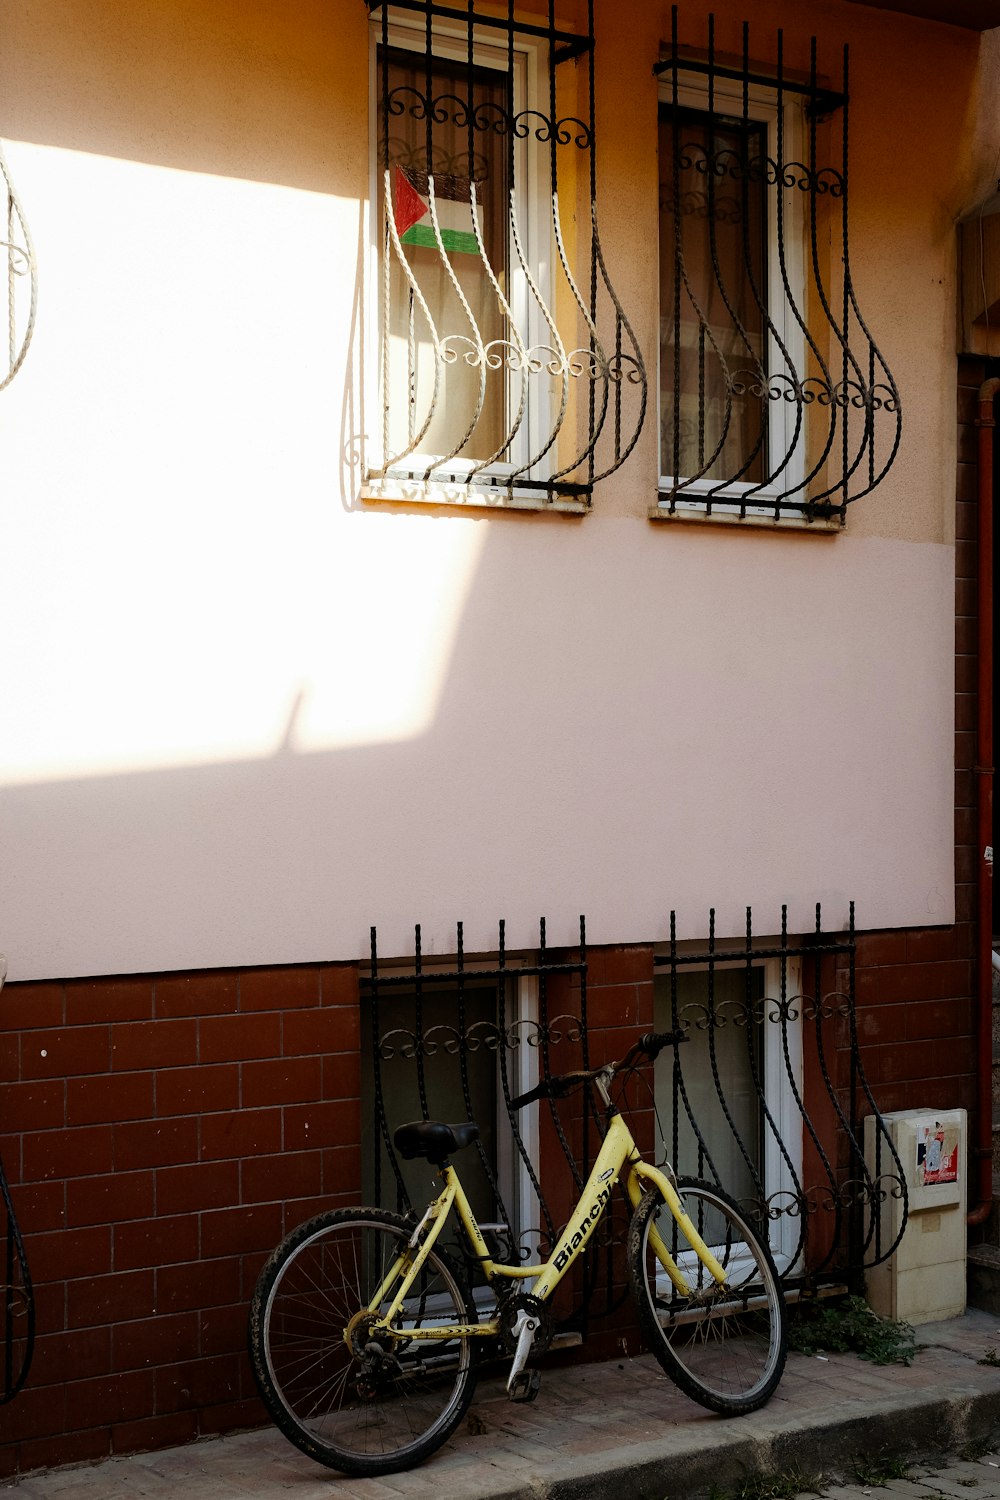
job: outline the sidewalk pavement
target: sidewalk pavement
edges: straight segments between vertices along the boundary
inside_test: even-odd
[[[499,1377],[481,1381],[466,1420],[451,1442],[416,1470],[373,1480],[347,1479],[306,1459],[273,1429],[201,1441],[184,1447],[28,1475],[11,1486],[11,1500],[185,1500],[506,1500],[699,1500],[711,1491],[728,1496],[754,1474],[850,1476],[858,1458],[920,1458],[1000,1441],[1000,1365],[979,1363],[992,1350],[1000,1350],[1000,1316],[971,1310],[963,1317],[918,1328],[921,1351],[911,1366],[876,1367],[851,1355],[789,1356],[782,1383],[766,1408],[742,1419],[722,1419],[695,1405],[672,1385],[651,1356],[543,1371],[541,1395],[529,1406],[508,1403]],[[929,1489],[932,1480],[893,1480],[885,1492],[856,1482],[844,1493],[1000,1496],[989,1454],[969,1475],[942,1491]]]

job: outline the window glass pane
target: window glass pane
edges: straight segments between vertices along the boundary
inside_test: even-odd
[[[766,305],[765,204],[766,126],[734,122],[662,106],[659,119],[661,472],[677,477],[700,475],[712,480],[763,481],[766,461],[766,399],[760,375],[766,368],[765,321],[760,304]]]
[[[464,1052],[472,1116],[479,1127],[487,1161],[497,1178],[497,1104],[498,1090],[496,986],[470,984],[465,987],[465,1042],[460,1041],[457,990],[424,990],[421,1003],[425,1082],[429,1117],[450,1124],[464,1122],[468,1116],[462,1078],[462,1056]],[[416,1052],[418,1041],[414,992],[394,990],[379,990],[381,1088],[390,1137],[397,1126],[422,1119]],[[375,1160],[379,1157],[382,1207],[396,1209],[396,1181],[376,1117],[375,1074],[372,1046],[371,1005],[363,1013],[362,1064],[362,1181],[365,1203],[375,1203]],[[493,1192],[476,1146],[471,1145],[455,1161],[475,1215],[484,1222],[495,1222],[499,1216]],[[408,1162],[398,1161],[411,1202],[420,1212],[439,1190],[434,1169],[424,1159]]]
[[[430,82],[436,110],[430,140],[422,100],[428,85],[423,55],[392,48],[388,60],[388,154],[393,205],[404,254],[449,356],[440,371],[441,384],[432,421],[418,447],[423,454],[450,454],[474,422],[474,431],[462,450],[462,458],[491,459],[503,441],[505,429],[505,368],[486,369],[486,397],[477,420],[483,364],[476,351],[476,330],[484,347],[505,336],[503,313],[477,242],[472,205],[474,190],[479,227],[490,268],[505,296],[508,282],[508,135],[493,129],[474,130],[471,148],[467,119],[469,72],[467,66],[436,59]],[[389,454],[404,452],[424,423],[434,388],[434,350],[429,326],[405,271],[390,246],[390,323],[387,350],[391,382]],[[473,70],[473,105],[477,119],[498,121],[507,109],[507,77],[490,69]],[[436,208],[445,251],[468,307],[466,312],[439,250],[429,208],[429,175],[433,175]],[[379,49],[380,153],[384,152],[386,103],[381,99],[382,53]],[[380,172],[380,200],[384,195],[384,178]]]
[[[678,1021],[687,1031],[688,1040],[680,1049],[680,1061],[687,1098],[724,1189],[738,1200],[757,1196],[754,1180],[724,1113],[712,1071],[711,1043],[714,1038],[716,1065],[729,1114],[752,1162],[763,1179],[761,1148],[761,1112],[751,1064],[751,1047],[758,1074],[762,1078],[761,1026],[747,1023],[747,995],[745,970],[724,970],[715,972],[713,999],[709,1002],[709,975],[705,972],[679,972],[677,979]],[[673,1164],[678,1174],[711,1177],[711,1171],[700,1158],[697,1138],[685,1111],[683,1099],[678,1099],[678,1138],[675,1146],[672,1136],[674,1081],[673,1051],[664,1052],[655,1067],[654,1096],[668,1151],[675,1151]],[[670,980],[662,975],[655,980],[654,1013],[656,1030],[672,1030]],[[763,996],[763,969],[755,968],[752,973],[750,999],[754,1007]]]

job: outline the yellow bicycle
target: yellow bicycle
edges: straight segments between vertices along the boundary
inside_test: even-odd
[[[588,1244],[619,1181],[633,1206],[627,1248],[629,1275],[644,1338],[666,1372],[685,1393],[713,1411],[731,1415],[753,1411],[771,1397],[785,1361],[785,1305],[771,1254],[735,1203],[715,1186],[646,1164],[610,1095],[611,1083],[679,1038],[670,1032],[640,1037],[620,1063],[548,1079],[513,1103],[516,1108],[542,1096],[559,1097],[588,1080],[594,1084],[606,1110],[607,1131],[592,1172],[550,1258],[540,1265],[502,1264],[493,1259],[450,1157],[479,1136],[474,1122],[452,1125],[430,1120],[403,1125],[393,1134],[397,1151],[406,1159],[425,1158],[437,1168],[442,1189],[417,1224],[382,1210],[363,1208],[326,1212],[299,1226],[276,1248],[259,1276],[250,1311],[250,1352],[258,1388],[275,1423],[287,1438],[311,1458],[347,1474],[372,1476],[410,1468],[441,1446],[462,1419],[474,1392],[477,1350],[496,1340],[513,1356],[507,1387],[512,1400],[533,1400],[540,1378],[526,1361],[546,1349],[554,1331],[547,1305],[556,1287]],[[469,1288],[438,1241],[453,1210],[495,1303],[482,1317]]]

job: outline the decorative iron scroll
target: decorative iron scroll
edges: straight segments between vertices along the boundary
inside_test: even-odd
[[[900,446],[902,411],[898,388],[859,307],[851,266],[849,227],[849,50],[844,46],[842,86],[834,91],[818,81],[816,40],[812,39],[808,79],[787,70],[780,30],[773,75],[751,66],[749,24],[742,24],[742,60],[732,65],[717,57],[714,16],[708,16],[707,49],[681,46],[675,5],[669,53],[653,70],[667,79],[661,114],[661,207],[661,473],[661,505],[671,514],[695,504],[708,513],[716,506],[756,513],[844,520],[847,505],[871,493],[886,475]],[[691,105],[690,79],[700,79],[700,104]],[[767,103],[771,127],[759,124],[761,98]]]
[[[5,200],[4,226],[0,230],[0,252],[6,255],[7,283],[6,309],[3,316],[6,323],[6,369],[0,362],[0,392],[8,386],[23,364],[34,330],[37,300],[37,270],[30,232],[14,188],[4,153],[0,147],[0,190]]]
[[[685,1174],[709,1178],[736,1196],[773,1241],[786,1287],[856,1280],[893,1252],[906,1224],[906,1189],[902,1167],[865,1079],[855,1017],[854,905],[847,934],[824,935],[818,904],[814,931],[798,941],[789,937],[784,907],[777,941],[756,940],[749,907],[742,940],[717,941],[712,910],[706,948],[678,944],[673,912],[667,949],[649,962],[655,1025],[689,1038],[661,1056],[653,1095],[647,1071],[636,1075],[635,1108],[656,1104],[656,1139],[643,1142]],[[484,1209],[502,1260],[545,1258],[563,1226],[550,1194],[561,1156],[573,1178],[559,1204],[565,1217],[596,1156],[603,1124],[591,1097],[538,1106],[560,1149],[541,1166],[523,1137],[528,1124],[510,1105],[526,1084],[519,1060],[530,1052],[538,1078],[595,1065],[588,1028],[588,953],[582,916],[578,951],[551,953],[542,921],[536,950],[511,957],[501,921],[497,954],[468,960],[459,922],[454,959],[425,961],[417,926],[413,954],[404,971],[380,958],[373,927],[364,1021],[375,1148],[369,1147],[368,1188],[378,1203],[407,1213],[415,1209],[391,1135],[407,1117],[481,1119],[470,1079],[486,1053],[492,1064],[478,1084],[495,1090],[496,1136],[505,1131],[522,1178],[517,1209],[506,1198],[494,1157],[478,1142]],[[621,1199],[599,1228],[575,1305],[561,1319],[560,1328],[585,1330],[590,1319],[611,1314],[627,1295],[621,1255],[630,1211]],[[529,1017],[515,1011],[515,978],[537,983],[536,1007]],[[891,1197],[904,1204],[898,1235],[888,1240],[879,1207]],[[876,1118],[874,1156],[865,1161],[862,1116]],[[471,1155],[462,1168],[465,1185],[477,1170]],[[429,1198],[431,1175],[425,1171],[418,1190]],[[445,1000],[435,1015],[430,1011],[433,994]],[[807,1092],[802,1054],[810,1053]],[[489,996],[475,1011],[473,994]]]
[[[549,0],[547,25],[518,20],[511,0],[505,17],[434,0],[403,0],[390,9],[419,18],[402,44],[388,4],[365,0],[380,26],[377,73],[381,220],[381,462],[370,467],[366,482],[369,496],[579,509],[587,507],[594,484],[619,468],[637,443],[647,405],[647,376],[637,340],[608,274],[598,226],[595,151],[594,0],[589,0],[587,33],[566,33],[556,28],[554,0]],[[525,44],[544,61],[537,97],[526,92]],[[586,69],[564,68],[567,61],[586,58]]]
[[[0,1158],[0,1196],[4,1214],[3,1260],[0,1272],[0,1296],[2,1300],[2,1332],[0,1336],[0,1405],[10,1402],[23,1387],[29,1371],[33,1352],[35,1328],[35,1301],[23,1239],[17,1221],[3,1164]],[[6,958],[0,953],[0,991],[6,976]]]

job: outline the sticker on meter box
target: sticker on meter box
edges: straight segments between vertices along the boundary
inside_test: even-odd
[[[936,1120],[916,1125],[916,1178],[918,1185],[926,1185],[957,1182],[958,1173],[959,1130],[957,1125],[942,1126],[941,1122]]]

